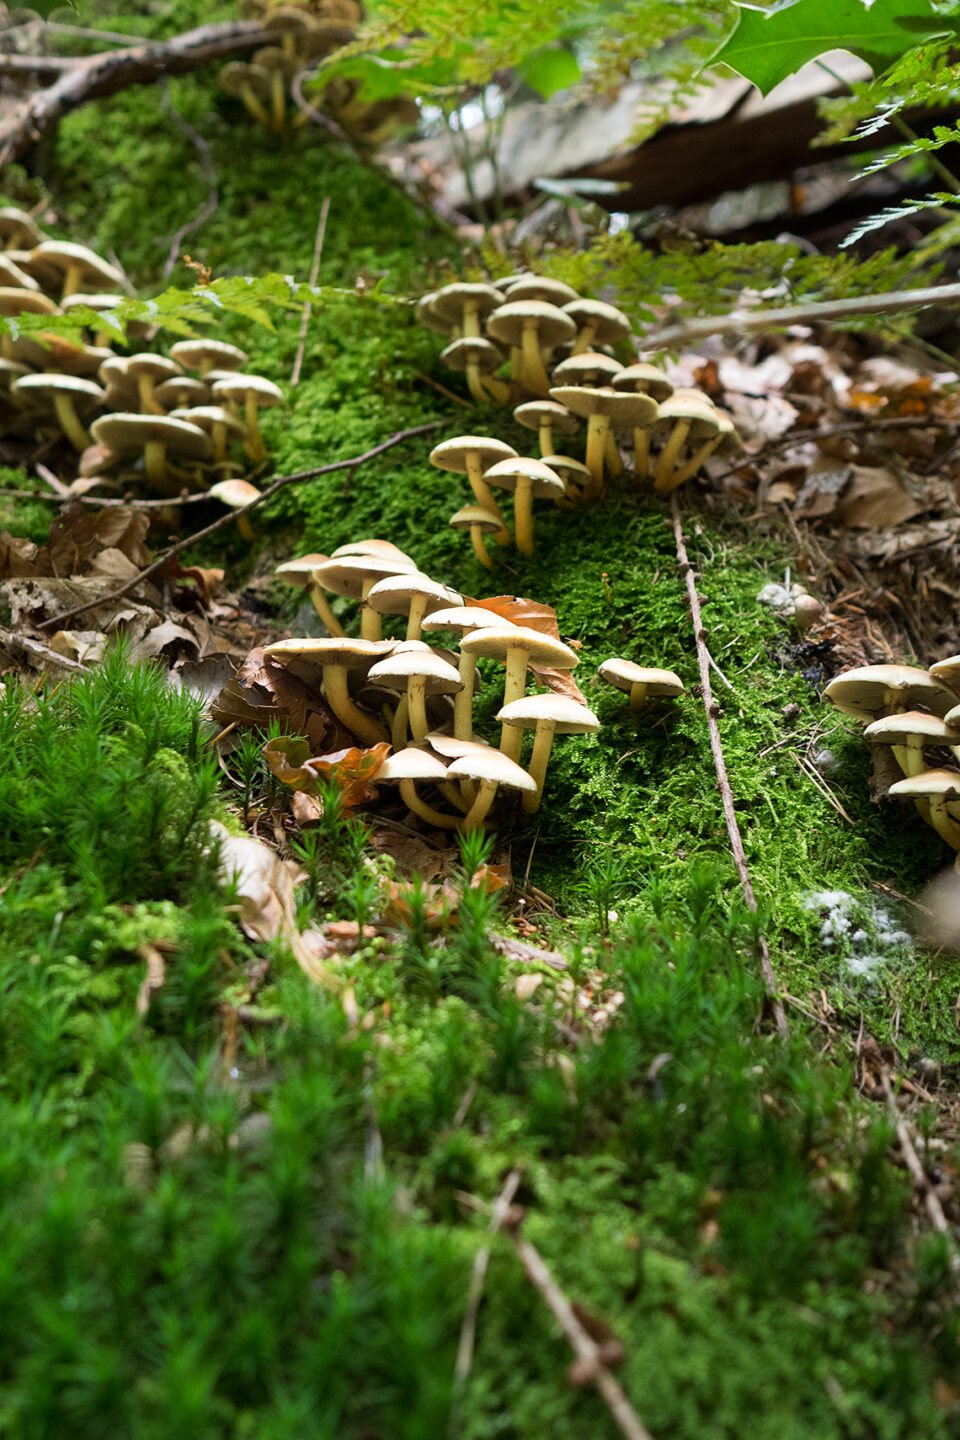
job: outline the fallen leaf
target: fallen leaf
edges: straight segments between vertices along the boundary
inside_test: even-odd
[[[523,597],[503,595],[479,600],[464,598],[465,604],[486,609],[512,623],[525,626],[557,639],[561,639],[556,611],[552,607]],[[573,678],[572,672],[530,665],[530,669],[537,681],[553,692],[565,695],[585,705],[586,700]]]
[[[911,497],[902,481],[889,468],[851,466],[849,472],[851,477],[837,504],[836,513],[841,522],[852,528],[879,529],[901,525],[922,511],[925,507]]]
[[[285,736],[273,740],[264,747],[264,757],[273,772],[283,783],[296,786],[297,790],[307,796],[316,795],[320,781],[333,781],[339,789],[343,805],[350,808],[376,797],[376,792],[371,783],[387,758],[391,747],[386,741],[365,749],[351,747],[323,755],[310,755],[310,744],[300,737]]]

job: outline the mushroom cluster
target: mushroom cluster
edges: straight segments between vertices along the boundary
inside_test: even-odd
[[[459,593],[421,573],[412,559],[389,542],[373,539],[342,546],[330,555],[310,554],[277,567],[280,577],[308,593],[330,634],[319,639],[289,639],[267,646],[265,654],[320,690],[334,716],[365,746],[388,741],[393,751],[376,777],[377,783],[396,784],[409,810],[431,827],[471,830],[484,825],[495,802],[507,792],[520,792],[525,813],[534,814],[540,806],[554,736],[594,733],[600,726],[595,714],[575,699],[548,691],[527,694],[529,673],[541,667],[568,672],[578,664],[576,653],[559,639],[511,621],[482,606],[466,604]],[[501,728],[498,746],[474,733],[474,697],[480,682],[479,660],[499,661],[504,668],[502,703],[495,716]],[[330,596],[358,603],[360,637],[347,636],[331,605]],[[383,634],[384,617],[399,617],[404,633],[391,639]],[[526,767],[521,763],[524,731],[534,735]],[[430,643],[434,636],[452,637],[454,649]]]
[[[888,664],[860,667],[842,673],[827,685],[824,695],[841,711],[865,723],[864,735],[871,747],[887,747],[904,777],[889,786],[889,795],[913,800],[920,814],[958,854],[955,866],[960,870],[960,770],[948,764],[949,759],[960,763],[960,655],[937,662],[927,670],[917,667]]]
[[[240,100],[259,125],[275,133],[303,125],[308,117],[300,108],[286,103],[298,77],[356,38],[356,28],[362,18],[362,7],[352,0],[244,0],[240,10],[246,18],[259,20],[273,42],[253,52],[250,62],[232,61],[223,67],[218,80],[223,90]],[[319,106],[358,138],[373,146],[388,140],[399,126],[415,124],[420,116],[415,101],[402,96],[365,103],[358,98],[359,83],[334,75],[325,84],[319,96]]]
[[[496,282],[455,282],[425,296],[416,305],[421,324],[450,338],[441,358],[452,368],[464,372],[471,395],[481,404],[514,404],[513,419],[537,434],[539,457],[521,457],[505,442],[472,436],[458,437],[434,449],[432,463],[468,476],[476,503],[457,512],[450,524],[469,531],[477,556],[488,569],[492,563],[482,537],[491,533],[499,544],[510,539],[490,486],[515,492],[516,546],[528,554],[532,549],[531,499],[550,498],[561,508],[570,509],[601,499],[607,478],[623,471],[617,437],[632,437],[635,482],[666,494],[693,476],[712,453],[735,455],[742,446],[731,419],[701,391],[675,388],[662,370],[650,363],[622,364],[611,350],[629,337],[630,327],[625,315],[607,303],[583,298],[562,282],[525,273]],[[566,453],[578,431],[583,433],[583,458]]]
[[[0,288],[0,315],[13,323],[12,332],[0,336],[0,436],[46,440],[62,435],[79,453],[77,489],[85,491],[107,482],[108,472],[127,464],[122,483],[140,480],[162,494],[176,494],[186,486],[208,488],[212,496],[229,504],[246,503],[257,492],[236,476],[267,457],[258,423],[258,409],[283,403],[282,391],[268,379],[243,373],[248,357],[243,350],[219,340],[193,339],[177,342],[168,355],[134,349],[151,331],[142,320],[119,321],[115,313],[124,275],[85,246],[46,238],[27,213],[10,207],[0,210]],[[67,314],[81,310],[90,322],[76,341],[50,332],[15,333],[17,316]]]

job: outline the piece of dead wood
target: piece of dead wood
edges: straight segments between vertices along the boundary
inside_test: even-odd
[[[930,1181],[916,1151],[907,1121],[899,1109],[891,1086],[889,1069],[885,1065],[880,1071],[880,1084],[883,1091],[888,1112],[895,1129],[903,1158],[917,1191],[921,1196],[932,1227],[946,1238],[949,1249],[949,1263],[952,1274],[960,1280],[960,1259],[952,1229],[944,1213],[940,1199]]]
[[[491,1208],[486,1240],[476,1253],[470,1279],[466,1307],[460,1333],[454,1373],[454,1398],[448,1435],[452,1439],[457,1432],[455,1427],[457,1419],[456,1400],[462,1393],[472,1365],[476,1332],[476,1324],[490,1258],[492,1241],[503,1225],[521,1180],[522,1170],[518,1167],[510,1171],[500,1193]]]
[[[508,959],[516,960],[524,964],[538,963],[558,971],[567,969],[567,963],[559,952],[545,950],[509,936],[505,936],[494,932],[489,932],[487,938],[494,949]]]
[[[32,94],[0,121],[0,169],[27,153],[63,116],[95,99],[106,97],[131,86],[151,83],[165,76],[187,72],[207,64],[270,43],[271,34],[255,22],[227,22],[204,25],[166,41],[140,44],[118,51],[103,52],[80,60],[66,62],[54,83]],[[57,65],[46,57],[16,57],[18,66],[26,59],[37,69],[57,69]],[[8,73],[13,58],[4,56]]]

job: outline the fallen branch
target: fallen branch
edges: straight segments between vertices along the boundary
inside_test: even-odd
[[[955,1276],[960,1277],[960,1259],[951,1227],[945,1216],[940,1200],[931,1184],[914,1145],[907,1121],[897,1106],[890,1082],[889,1072],[885,1067],[880,1073],[880,1081],[884,1094],[889,1115],[894,1126],[903,1157],[916,1189],[922,1195],[927,1214],[933,1229],[946,1238],[949,1247],[950,1269]]]
[[[27,153],[63,116],[94,99],[106,97],[131,86],[151,83],[165,76],[182,73],[270,42],[271,34],[255,22],[228,22],[205,25],[166,41],[137,44],[123,50],[104,52],[76,61],[45,57],[2,57],[0,73],[14,74],[35,69],[63,69],[54,83],[31,95],[0,123],[0,168]]]
[[[482,1297],[491,1250],[491,1243],[503,1224],[519,1185],[522,1172],[516,1167],[509,1174],[500,1193],[491,1209],[486,1241],[477,1251],[472,1269],[465,1312],[461,1328],[454,1374],[454,1407],[463,1390],[471,1368],[474,1350],[477,1317]],[[453,1408],[448,1434],[455,1434],[456,1408]]]
[[[317,284],[325,237],[325,232],[331,201],[327,194],[321,205],[308,285],[313,289]],[[290,382],[292,387],[298,386],[304,356],[306,339],[312,308],[311,302],[307,300],[303,308],[298,338],[298,345]]]
[[[799,324],[803,325],[840,319],[900,313],[930,305],[960,306],[960,283],[942,286],[854,297],[772,309],[735,310],[722,315],[701,318],[675,324],[647,334],[643,339],[642,349],[673,348],[728,331],[743,334]]]
[[[351,471],[404,441],[434,431],[440,422],[431,422],[397,432],[385,441],[360,455],[312,469],[280,477],[248,504],[239,509],[228,511],[206,527],[172,545],[155,560],[130,580],[105,596],[101,596],[41,622],[38,628],[49,629],[62,626],[64,622],[96,606],[107,605],[128,595],[151,576],[166,566],[170,560],[259,506],[286,486],[345,469]]]
[[[518,1225],[510,1227],[509,1233],[527,1277],[537,1290],[558,1322],[577,1358],[579,1374],[585,1382],[593,1383],[606,1403],[616,1424],[627,1440],[654,1440],[639,1418],[624,1391],[603,1360],[600,1347],[581,1324],[570,1303],[553,1278],[543,1259],[532,1243],[525,1239]]]
[[[711,748],[729,841],[746,905],[752,913],[757,914],[757,902],[750,878],[741,834],[735,812],[733,795],[727,771],[717,719],[718,707],[713,699],[710,681],[710,653],[707,645],[695,575],[686,550],[677,498],[674,492],[671,496],[671,514],[679,568],[685,582],[696,644],[703,702],[709,730]],[[788,1028],[785,1011],[779,993],[779,988],[764,936],[758,932],[756,942],[764,988],[774,1026],[778,1033],[785,1034]]]

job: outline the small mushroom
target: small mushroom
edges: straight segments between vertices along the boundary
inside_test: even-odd
[[[431,806],[417,793],[416,783],[419,779],[442,785],[446,778],[447,768],[441,761],[424,749],[416,746],[409,746],[389,756],[374,777],[376,783],[397,784],[402,798],[409,810],[430,825],[439,828],[456,828],[461,822],[461,817],[447,815]]]
[[[534,498],[555,498],[564,494],[564,482],[542,461],[521,456],[498,462],[486,470],[484,478],[487,484],[513,492],[515,501],[514,519],[516,546],[523,554],[532,555],[534,551],[532,504]]]
[[[370,591],[378,580],[410,570],[409,561],[372,554],[333,556],[314,571],[314,579],[324,590],[361,602],[361,634],[366,641],[381,641],[382,631],[379,613],[366,603]]]
[[[0,211],[0,240],[3,250],[32,249],[46,238],[29,213],[16,207],[2,207]]]
[[[294,55],[285,51],[282,46],[268,46],[256,50],[251,57],[251,63],[266,71],[271,76],[270,100],[272,129],[277,132],[283,131],[286,118],[286,88],[304,68],[303,63]]]
[[[593,351],[597,345],[613,345],[629,336],[631,327],[628,318],[615,307],[604,302],[579,297],[563,307],[565,312],[576,324],[578,331],[572,352],[574,356]]]
[[[244,419],[247,435],[244,447],[249,458],[256,463],[267,459],[267,454],[258,425],[258,409],[272,407],[283,404],[283,393],[276,384],[260,376],[238,374],[229,379],[221,379],[214,382],[212,389],[214,400],[225,399],[244,406]]]
[[[463,603],[460,595],[450,588],[417,571],[404,571],[380,580],[371,588],[366,599],[368,605],[380,614],[407,615],[406,640],[419,640],[424,617],[433,611],[446,609]]]
[[[698,448],[683,465],[676,470],[670,480],[667,488],[672,489],[693,477],[710,455],[715,453],[730,458],[740,453],[743,447],[741,440],[730,416],[723,410],[715,409],[713,417],[715,424],[714,433],[705,435],[701,432],[701,443]]]
[[[502,280],[497,282],[498,288],[512,301],[538,301],[545,302],[560,308],[580,298],[577,292],[567,284],[549,277],[530,274],[517,275],[508,284]]]
[[[40,243],[32,252],[35,257],[56,267],[63,274],[61,300],[82,289],[98,288],[103,291],[123,289],[124,279],[122,272],[102,259],[85,246],[68,242],[49,240]]]
[[[960,800],[960,772],[943,769],[922,771],[919,775],[908,776],[890,786],[888,794],[926,802],[929,806],[929,822],[955,851],[960,851],[960,823],[948,810],[949,802]]]
[[[331,607],[322,588],[313,578],[313,572],[320,566],[328,561],[330,557],[320,553],[313,553],[283,563],[277,567],[274,573],[284,581],[308,592],[314,607],[325,625],[331,637],[342,637],[344,632]]]
[[[147,321],[131,319],[121,321],[115,314],[119,298],[116,294],[75,292],[62,302],[63,313],[68,314],[77,309],[88,309],[98,316],[98,325],[108,328],[95,328],[92,324],[89,329],[95,329],[94,344],[100,347],[108,347],[117,340],[124,342],[146,336],[151,328]]]
[[[939,683],[950,689],[956,695],[960,695],[960,656],[955,655],[936,662],[929,667],[929,674]]]
[[[461,507],[451,518],[449,523],[452,528],[469,531],[475,555],[482,565],[488,569],[493,569],[493,559],[482,541],[485,534],[495,535],[501,530],[502,520],[500,516],[479,505],[474,504]]]
[[[249,360],[247,352],[229,343],[212,339],[190,339],[176,342],[170,349],[171,358],[186,370],[198,371],[202,380],[215,368],[227,369],[233,375],[240,373]]]
[[[85,450],[91,441],[77,413],[77,405],[89,411],[103,401],[103,390],[95,382],[81,377],[52,373],[23,375],[11,384],[11,394],[48,405],[55,411],[61,429],[78,451]]]
[[[414,313],[417,320],[423,327],[441,335],[457,339],[459,326],[453,325],[442,317],[434,308],[437,297],[437,291],[430,291],[421,296],[416,303]]]
[[[126,361],[126,373],[129,378],[136,381],[140,408],[143,413],[158,415],[164,413],[161,405],[157,403],[154,394],[155,384],[177,378],[181,373],[180,365],[164,356],[150,353],[140,353],[128,357]]]
[[[675,673],[668,670],[644,667],[627,660],[615,658],[603,662],[598,669],[600,677],[619,690],[629,694],[631,709],[639,713],[652,698],[674,699],[685,693],[683,683]]]
[[[634,429],[652,424],[657,415],[657,403],[649,395],[621,393],[608,388],[562,386],[551,389],[550,395],[576,414],[588,420],[586,463],[591,475],[591,484],[585,495],[585,500],[594,501],[602,497],[604,484],[604,462],[608,437],[612,430]]]
[[[554,434],[572,435],[580,429],[579,422],[565,407],[550,399],[541,399],[523,403],[514,409],[514,419],[525,428],[537,431],[540,455],[544,458],[555,453]]]
[[[7,319],[14,318],[23,313],[50,315],[58,313],[58,306],[46,296],[16,287],[0,286],[0,317]],[[0,336],[0,357],[11,362],[19,360],[15,352],[16,342],[12,335],[5,333]]]
[[[530,666],[572,671],[579,662],[576,653],[559,639],[525,626],[500,624],[494,627],[484,627],[463,635],[460,642],[460,651],[477,658],[488,658],[503,661],[506,666],[503,696],[504,707],[524,695],[527,671]],[[502,726],[500,749],[515,760],[520,750],[521,731]]]
[[[336,548],[331,554],[331,560],[351,556],[370,556],[390,562],[395,565],[395,570],[390,573],[397,573],[405,569],[417,570],[417,566],[413,559],[391,542],[375,538],[346,543]]]
[[[485,753],[472,751],[453,761],[447,768],[447,779],[476,782],[478,787],[475,800],[462,822],[462,828],[466,833],[480,828],[484,822],[499,788],[509,788],[532,794],[536,792],[536,782],[505,753],[491,749]]]
[[[508,398],[510,389],[502,382],[494,378],[493,372],[499,368],[503,359],[500,351],[491,341],[482,337],[464,337],[455,338],[441,353],[441,359],[453,371],[466,373],[468,387],[472,396],[481,404],[495,403],[504,404]]]
[[[481,321],[503,303],[503,294],[489,283],[473,283],[457,282],[446,286],[435,293],[431,307],[432,313],[446,322],[449,327],[456,327],[461,335],[467,338],[477,338],[481,336]]]
[[[244,432],[243,425],[232,412],[224,407],[208,405],[199,405],[189,408],[176,408],[169,411],[170,418],[183,420],[197,426],[211,436],[213,447],[215,464],[224,464],[228,458],[228,438],[231,432],[240,437]],[[164,387],[154,392],[154,398],[159,400],[161,391]],[[188,384],[199,383],[187,381]]]
[[[369,673],[370,682],[406,693],[409,725],[414,741],[422,744],[431,728],[426,712],[426,694],[456,694],[463,684],[456,668],[435,652],[426,647],[414,649],[397,648],[388,656],[373,666]]]
[[[564,484],[564,495],[556,497],[556,503],[561,509],[571,510],[577,508],[582,502],[591,482],[591,474],[586,465],[571,457],[563,455],[545,455],[542,460],[560,477]]]
[[[823,694],[842,712],[863,720],[872,720],[883,715],[901,712],[923,705],[942,718],[955,703],[956,697],[926,671],[916,667],[896,665],[873,665],[849,670],[830,681]]]
[[[603,387],[612,386],[616,389],[615,381],[624,372],[624,366],[614,358],[599,352],[587,352],[567,357],[554,367],[552,374],[552,385],[565,385]]]
[[[388,740],[388,734],[381,725],[355,705],[349,694],[348,671],[368,671],[374,662],[389,653],[393,647],[392,642],[375,642],[347,637],[331,637],[315,639],[290,639],[274,643],[264,648],[265,655],[309,680],[312,670],[321,669],[323,691],[331,710],[346,728],[366,745],[371,746]]]
[[[676,463],[688,438],[700,442],[718,435],[719,425],[715,408],[705,399],[693,399],[675,394],[660,406],[654,422],[658,431],[670,432],[653,468],[654,488],[661,492],[669,492],[679,483],[678,476],[684,472]]]
[[[526,728],[535,728],[534,745],[528,769],[529,774],[536,784],[536,793],[524,793],[523,808],[528,814],[536,813],[540,806],[548,763],[555,735],[585,734],[594,733],[600,729],[600,721],[588,708],[568,696],[548,693],[522,697],[501,708],[496,717],[504,727],[521,731]]]
[[[659,405],[668,400],[674,392],[673,384],[661,369],[649,363],[640,362],[622,369],[609,383],[615,389],[630,393],[641,393],[650,395]],[[634,470],[636,478],[643,480],[649,478],[649,427],[639,426],[634,429]]]
[[[219,72],[218,80],[221,88],[228,94],[241,100],[249,113],[260,125],[269,130],[273,128],[272,118],[263,102],[270,99],[272,91],[272,80],[269,72],[244,62],[235,61],[224,65]]]
[[[428,633],[449,630],[461,637],[481,629],[504,628],[504,620],[489,610],[477,606],[462,605],[431,613],[423,622],[423,630]],[[476,682],[477,655],[463,649],[461,644],[458,665],[458,672],[463,683],[455,698],[454,733],[461,741],[469,741],[473,734],[472,705]]]
[[[512,447],[504,442],[488,437],[462,435],[440,443],[434,447],[429,456],[430,463],[443,470],[466,475],[479,505],[500,517],[501,525],[494,538],[501,545],[509,543],[511,537],[492,491],[484,479],[484,470],[498,461],[513,458],[517,453]]]
[[[960,744],[960,731],[946,721],[926,712],[908,711],[889,716],[882,716],[865,727],[864,736],[870,743],[890,746],[900,768],[907,777],[915,776],[925,771],[924,747],[933,745],[948,746],[955,750]]]
[[[511,300],[490,314],[487,320],[487,332],[496,340],[515,347],[520,346],[520,373],[513,377],[534,394],[547,396],[550,384],[540,351],[573,337],[576,332],[575,322],[558,307],[542,301],[515,301]]]
[[[249,542],[256,541],[256,535],[245,511],[246,507],[259,498],[260,492],[253,484],[241,479],[229,479],[213,484],[207,492],[210,498],[218,500],[229,508],[239,512],[236,517],[240,534]]]
[[[135,413],[121,412],[102,416],[91,425],[91,437],[115,454],[142,450],[148,479],[159,489],[172,493],[181,478],[170,466],[168,456],[175,455],[198,461],[208,460],[212,449],[210,438],[198,426],[166,416],[146,416]]]

